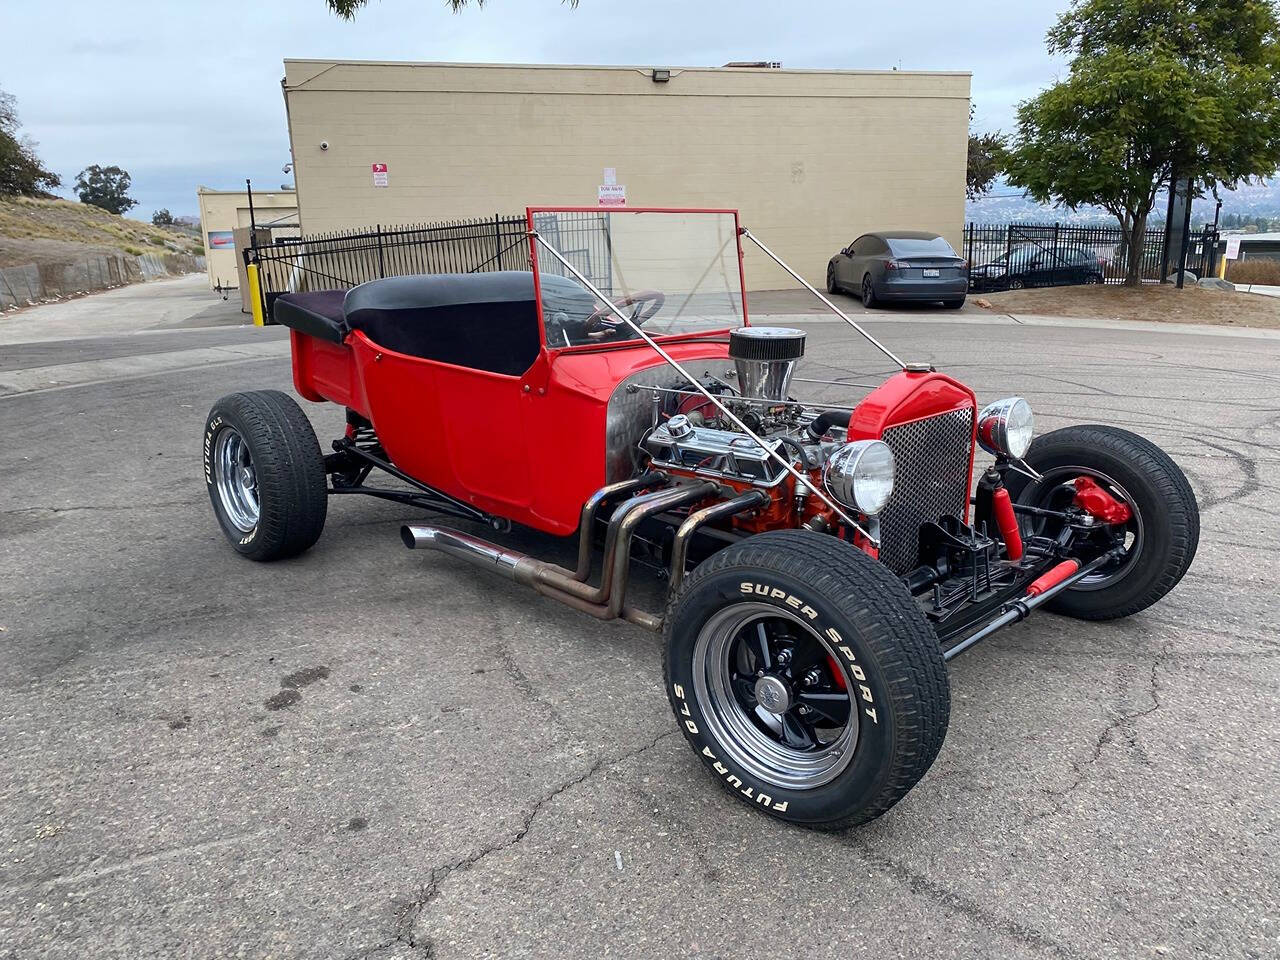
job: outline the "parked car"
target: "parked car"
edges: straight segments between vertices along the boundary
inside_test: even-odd
[[[1056,249],[1034,243],[1019,244],[1005,254],[971,268],[969,272],[970,290],[975,292],[1063,285],[1100,284],[1104,282],[1107,261],[1091,249],[1080,247],[1063,247]]]
[[[887,231],[864,234],[829,260],[827,271],[827,289],[829,293],[848,292],[859,296],[867,309],[887,301],[940,301],[947,307],[960,308],[964,303],[968,285],[964,259],[958,256],[946,239],[934,233],[914,231]]]
[[[1113,426],[1070,425],[1036,437],[1028,402],[1012,396],[979,408],[972,388],[924,363],[907,363],[844,316],[896,369],[882,381],[837,402],[804,403],[791,396],[807,335],[796,329],[744,325],[743,239],[799,278],[728,211],[545,209],[528,210],[532,271],[390,277],[345,290],[289,293],[274,301],[274,317],[290,329],[294,385],[301,397],[346,408],[346,430],[323,452],[307,416],[292,397],[270,390],[236,393],[216,401],[203,428],[203,476],[217,521],[236,552],[260,562],[296,556],[316,543],[337,495],[368,495],[463,522],[404,525],[404,545],[496,574],[600,620],[622,620],[663,633],[663,682],[677,725],[712,778],[753,810],[810,827],[835,830],[885,814],[926,773],[942,745],[952,708],[946,661],[1041,607],[1089,622],[1129,616],[1156,602],[1178,583],[1195,555],[1200,520],[1193,491],[1175,463],[1149,440]],[[575,568],[536,559],[486,536],[513,524],[578,541]],[[658,610],[642,609],[627,584],[636,563],[664,571],[667,594]],[[355,563],[337,585],[351,594],[356,630],[377,613],[358,594],[368,564]],[[426,617],[450,615],[427,594],[409,599]],[[602,264],[575,255],[608,238],[611,258]],[[287,570],[278,590],[324,570]],[[971,484],[978,444],[994,458]],[[675,806],[685,778],[677,772],[663,789]],[[1024,632],[1007,649],[1035,642]]]

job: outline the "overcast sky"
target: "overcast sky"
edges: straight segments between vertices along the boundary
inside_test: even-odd
[[[1058,67],[1044,51],[1044,34],[1065,1],[1003,0],[976,5],[950,0],[916,0],[906,5],[873,0],[582,0],[576,11],[554,0],[495,0],[453,15],[442,0],[375,0],[350,24],[331,15],[324,0],[230,0],[196,3],[185,0],[3,2],[0,7],[0,88],[16,96],[24,130],[39,142],[41,158],[69,184],[80,169],[92,163],[121,165],[133,176],[134,217],[146,219],[161,206],[178,215],[196,213],[195,186],[234,188],[251,176],[256,188],[275,189],[291,179],[280,172],[289,155],[280,82],[284,57],[395,60],[713,66],[733,60],[779,60],[785,67],[966,70],[972,72],[978,128],[1010,128],[1014,105],[1051,81]]]

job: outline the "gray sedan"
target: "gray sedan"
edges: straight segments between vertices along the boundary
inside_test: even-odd
[[[865,307],[873,307],[884,301],[941,301],[946,307],[959,308],[964,304],[968,281],[965,263],[945,239],[935,233],[914,231],[886,231],[864,234],[830,260],[827,271],[827,288],[829,293],[848,292],[860,295]]]

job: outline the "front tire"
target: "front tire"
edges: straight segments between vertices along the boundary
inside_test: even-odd
[[[259,562],[297,556],[315,543],[322,532],[327,512],[327,483],[323,457],[310,421],[293,399],[278,391],[258,391],[227,395],[215,403],[206,422],[203,449],[205,479],[214,512],[227,539],[238,553]]]
[[[1179,582],[1191,564],[1197,550],[1200,526],[1198,505],[1188,480],[1171,458],[1152,442],[1127,430],[1101,425],[1069,426],[1035,438],[1024,460],[1044,478],[1039,482],[1011,472],[1006,483],[1011,497],[1021,504],[1058,509],[1072,497],[1071,483],[1077,476],[1087,476],[1130,507],[1131,519],[1119,533],[1126,544],[1126,555],[1049,601],[1049,610],[1085,620],[1117,619],[1139,612],[1162,598]],[[1040,532],[1038,522],[1027,521],[1030,533]]]
[[[795,530],[763,533],[729,546],[698,566],[669,604],[665,624],[664,674],[670,702],[687,740],[720,784],[749,806],[790,822],[823,829],[841,829],[869,821],[891,808],[923,777],[943,744],[950,713],[949,681],[937,637],[898,578],[859,550],[830,536]]]

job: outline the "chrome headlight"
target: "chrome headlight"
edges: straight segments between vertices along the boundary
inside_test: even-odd
[[[837,450],[826,463],[823,474],[824,484],[833,497],[841,503],[866,515],[876,515],[882,511],[893,491],[895,464],[893,452],[887,444],[879,440],[861,440],[846,444]]]
[[[1002,455],[1022,460],[1029,448],[1034,434],[1034,417],[1029,404],[1022,397],[1011,397],[991,403],[980,412],[978,427],[978,440],[983,449],[994,455]]]

